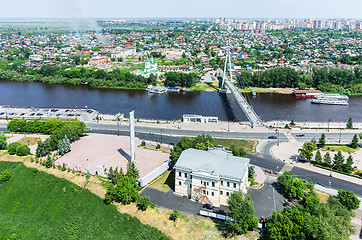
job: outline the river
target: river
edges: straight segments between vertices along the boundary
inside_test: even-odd
[[[4,105],[26,107],[51,107],[74,108],[83,108],[86,106],[97,110],[102,113],[124,113],[128,118],[128,112],[135,110],[135,118],[161,119],[172,120],[181,118],[182,114],[199,114],[207,116],[218,116],[220,120],[239,121],[247,121],[246,117],[231,94],[223,94],[204,92],[199,92],[169,93],[161,95],[154,95],[141,90],[96,89],[85,86],[46,84],[35,82],[16,82],[0,80],[0,105]],[[254,97],[249,94],[247,95],[254,109],[263,121],[276,120],[315,121],[341,121],[346,122],[350,116],[356,122],[362,122],[362,96],[351,96],[349,102],[349,106],[327,105],[321,105],[311,104],[309,99],[296,99],[290,95],[277,94],[273,93],[267,93],[263,94],[258,94]]]

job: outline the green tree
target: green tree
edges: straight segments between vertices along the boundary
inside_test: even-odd
[[[342,189],[338,189],[337,200],[338,198],[339,202],[349,210],[356,210],[358,207],[359,209],[360,201],[355,195],[352,191],[346,191]]]
[[[56,147],[58,147],[59,155],[61,155],[61,156],[65,154],[65,151],[64,144],[63,140],[59,140],[58,142],[58,146]]]
[[[303,210],[296,207],[286,207],[283,211],[273,212],[272,217],[268,220],[267,227],[267,233],[268,239],[275,240],[287,240],[292,239],[299,240],[303,240],[307,239],[305,235],[305,227],[306,223],[305,222]]]
[[[346,128],[349,129],[353,129],[353,122],[351,117],[350,116],[346,125]]]
[[[53,167],[52,166],[53,162],[49,154],[47,157],[47,159],[45,165],[47,168]]]
[[[3,150],[7,148],[7,144],[6,137],[3,133],[0,133],[0,150]]]
[[[26,145],[19,145],[16,149],[16,155],[21,156],[26,156],[30,154],[30,148]]]
[[[324,148],[326,143],[326,137],[324,133],[323,132],[319,140],[318,145],[319,148]]]
[[[147,197],[141,197],[137,199],[137,203],[136,207],[137,206],[139,210],[146,211],[147,208],[149,204],[150,198],[146,196]]]
[[[6,169],[1,173],[0,178],[0,183],[2,183],[11,179],[12,174],[11,173],[9,170]]]
[[[292,119],[290,123],[290,126],[295,126],[296,125],[294,120]]]
[[[249,166],[248,173],[248,177],[253,179],[255,175],[255,171],[254,166]]]
[[[338,153],[334,155],[333,161],[334,159],[333,168],[338,171],[343,171],[344,159],[344,157],[341,152],[342,151],[338,151]]]
[[[353,167],[352,166],[354,162],[353,159],[352,155],[349,155],[349,156],[346,161],[346,164],[344,166],[344,171],[348,173],[351,173],[353,171]]]
[[[320,151],[318,150],[315,155],[315,159],[316,163],[321,164],[322,162],[322,157]]]
[[[240,191],[232,192],[227,201],[229,209],[228,216],[234,219],[234,221],[227,220],[226,227],[229,233],[234,234],[244,234],[248,232],[248,230],[252,230],[252,229],[257,227],[258,220],[253,215],[255,211],[252,200],[251,196],[244,193]]]
[[[71,148],[71,144],[69,139],[68,139],[67,135],[65,135],[63,141],[64,147],[64,151],[65,153],[69,152]]]
[[[323,160],[324,164],[328,167],[331,167],[332,162],[331,157],[329,152],[328,152],[324,155]]]
[[[280,185],[284,194],[285,194],[289,197],[294,198],[302,198],[306,195],[304,191],[306,187],[304,181],[300,179],[296,178],[296,176],[292,173],[288,171],[287,171],[282,174],[282,175],[278,177],[278,182]]]
[[[116,185],[112,186],[113,187],[108,187],[107,192],[105,197],[105,201],[106,203],[110,203],[113,201],[120,202],[124,204],[129,204],[129,203],[137,200],[138,196],[138,192],[140,189],[135,179],[131,177],[126,176],[121,178],[120,178]]]
[[[8,147],[8,152],[11,156],[12,155],[16,154],[16,151],[17,147],[21,145],[19,142],[12,142],[14,143],[10,143]]]
[[[316,148],[316,147],[315,143],[311,142],[306,142],[303,144],[303,148],[298,150],[300,153],[300,155],[308,160],[311,160],[313,156],[313,152]]]
[[[129,160],[127,164],[127,169],[126,176],[131,177],[129,178],[134,178],[136,181],[139,177],[139,172],[134,163]]]
[[[174,209],[172,213],[170,215],[169,219],[175,222],[177,219],[179,215],[179,211],[175,209]]]
[[[355,134],[352,140],[351,145],[352,148],[358,148],[359,146],[359,140],[357,134]]]

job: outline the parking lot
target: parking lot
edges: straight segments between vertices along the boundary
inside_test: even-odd
[[[76,119],[84,121],[89,121],[93,120],[97,116],[98,112],[92,109],[74,109],[52,108],[24,108],[8,107],[0,106],[0,118],[31,118],[38,119],[40,118],[45,119],[49,118],[54,119]]]

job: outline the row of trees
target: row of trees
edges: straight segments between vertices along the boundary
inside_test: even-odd
[[[38,133],[47,134],[49,135],[65,126],[65,125],[74,123],[74,121],[49,120],[43,121],[33,120],[35,121],[30,121],[22,119],[12,119],[7,125],[7,129],[12,132],[17,132]]]
[[[197,81],[198,77],[195,73],[191,73],[171,72],[166,72],[165,75],[165,80],[164,85],[170,87],[180,86],[183,87],[190,87],[194,85]]]
[[[311,88],[316,88],[326,92],[337,92],[343,94],[362,93],[362,70],[359,66],[351,70],[347,69],[331,68],[324,67],[319,69],[315,68],[308,72],[299,71],[289,68],[274,68],[269,70],[253,72],[247,71],[243,71],[236,76],[237,83],[241,87],[299,87],[300,89]]]
[[[7,140],[6,136],[2,133],[0,133],[0,150],[3,150],[7,148],[7,143],[6,139]]]
[[[44,65],[40,70],[34,69],[30,69],[25,72],[21,72],[7,69],[0,69],[0,79],[16,81],[32,82],[36,81],[46,83],[64,83],[76,85],[87,85],[98,88],[118,88],[141,89],[145,89],[146,86],[150,84],[156,84],[157,77],[153,75],[147,78],[141,77],[128,72],[123,72],[118,69],[115,69],[109,72],[101,69],[97,70],[85,68],[77,68],[69,70],[59,69],[54,66]]]
[[[300,203],[293,207],[286,207],[283,211],[273,212],[272,218],[267,219],[267,239],[286,239],[335,239],[349,239],[349,235],[353,233],[353,227],[351,224],[351,219],[354,214],[352,211],[358,208],[360,203],[356,196],[350,191],[346,191],[339,189],[337,197],[329,197],[327,203],[321,203],[317,195],[312,188],[307,188],[301,184],[297,186],[297,193],[294,198],[302,199]],[[286,172],[277,179],[284,193],[290,191],[285,189],[293,182],[299,182],[295,175],[289,172]]]

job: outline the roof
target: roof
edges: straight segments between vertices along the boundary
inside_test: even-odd
[[[243,180],[244,174],[247,174],[247,170],[250,160],[247,158],[233,156],[230,152],[223,149],[219,148],[210,149],[206,151],[191,148],[182,152],[174,168],[190,170],[194,173],[201,172],[206,172],[216,177],[231,178],[239,181]]]
[[[309,93],[321,93],[321,91],[319,90],[294,90],[294,93],[298,94]]]

